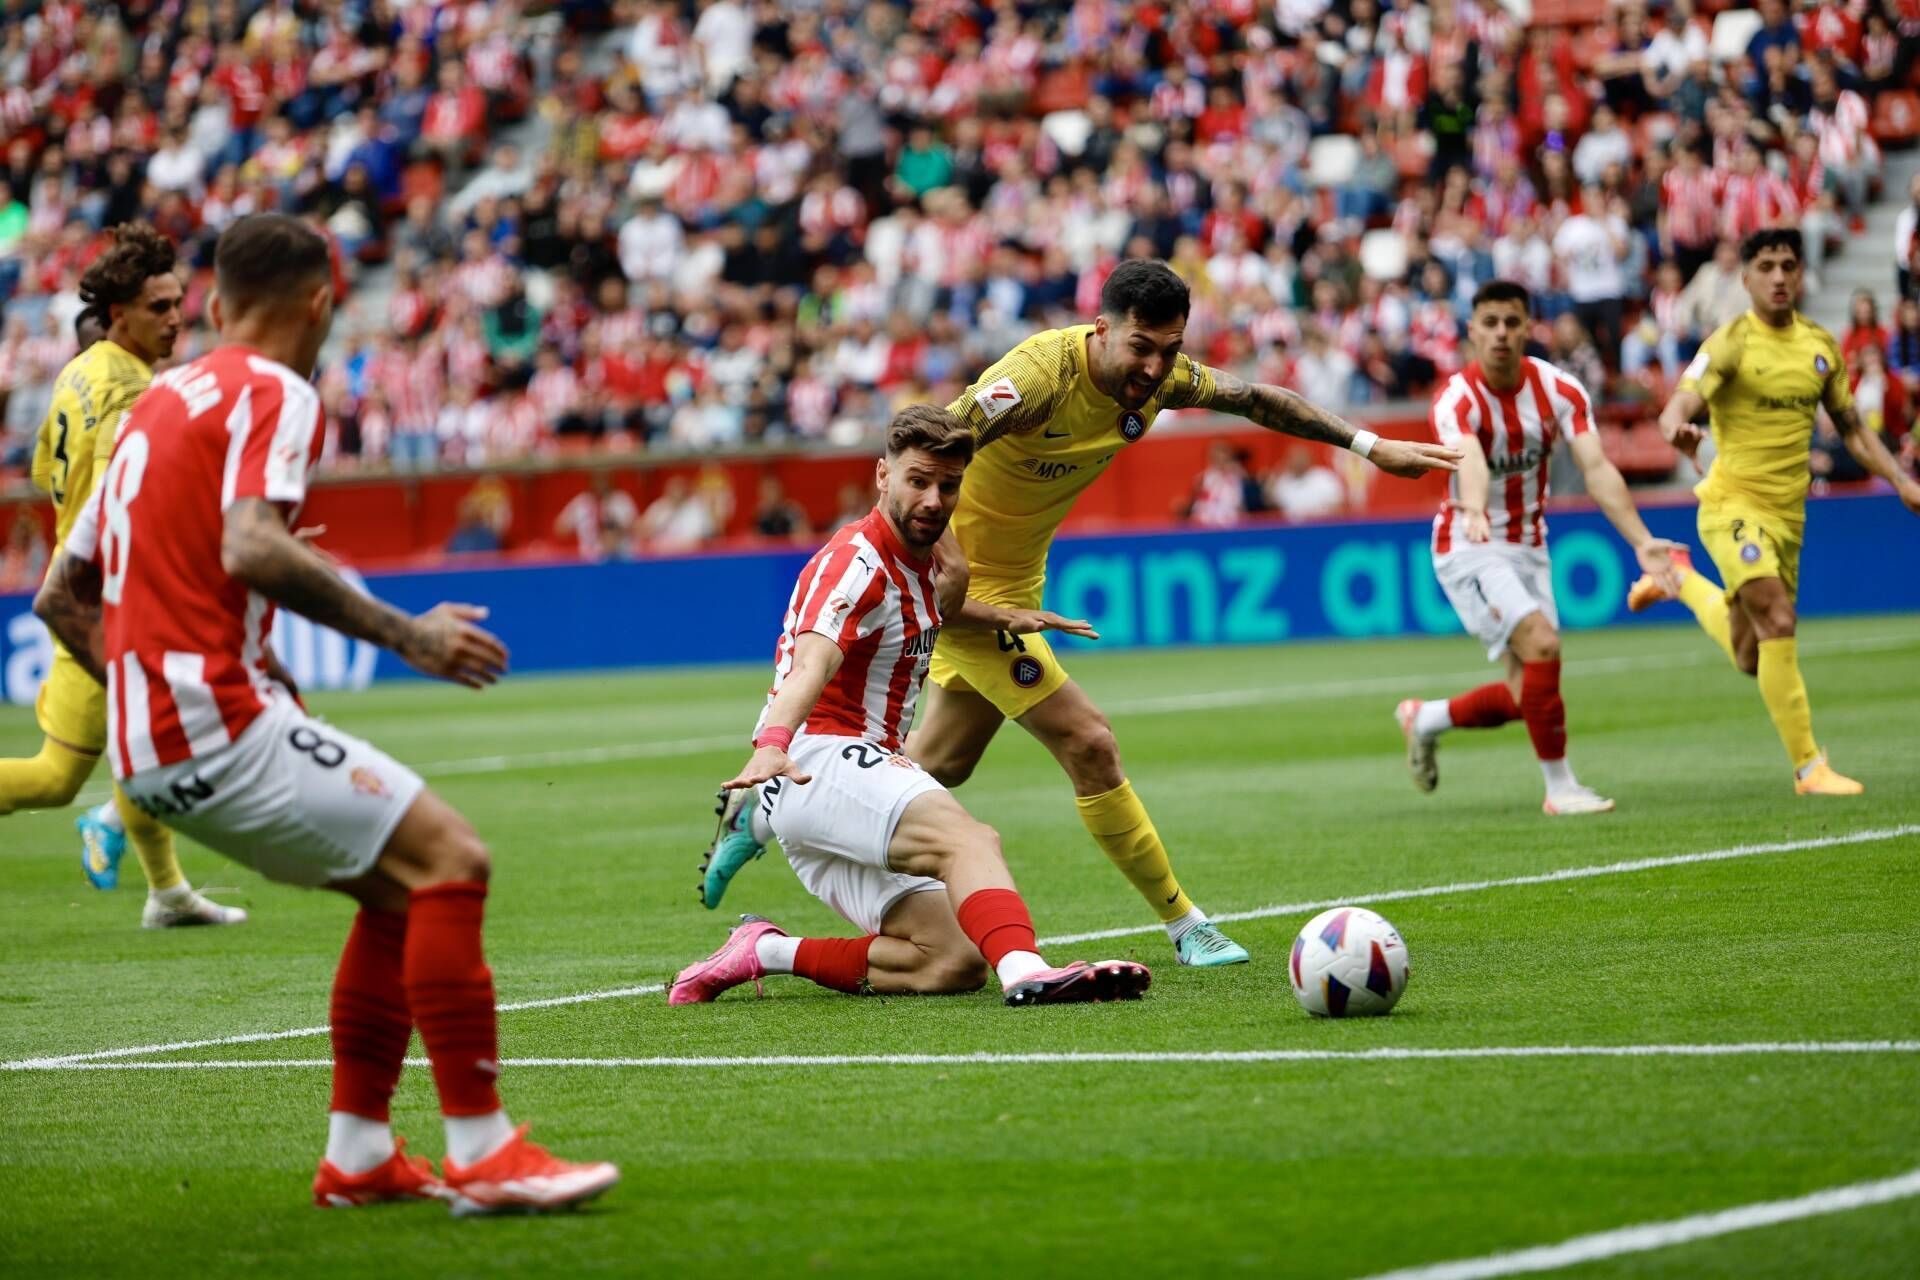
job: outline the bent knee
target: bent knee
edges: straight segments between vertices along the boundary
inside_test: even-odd
[[[427,864],[427,870],[432,882],[485,882],[491,878],[491,852],[465,819],[455,815],[433,838]]]
[[[1069,771],[1077,781],[1099,782],[1108,781],[1120,773],[1120,760],[1117,740],[1110,723],[1104,716],[1095,716],[1073,730],[1064,744],[1062,753]]]
[[[947,951],[939,950],[927,952],[925,963],[912,975],[912,986],[919,994],[962,994],[980,990],[988,979],[988,966],[978,952],[969,947],[964,951],[957,950]]]
[[[915,759],[926,772],[943,786],[950,789],[957,788],[969,779],[975,768],[978,760],[949,754],[931,754],[926,759]]]

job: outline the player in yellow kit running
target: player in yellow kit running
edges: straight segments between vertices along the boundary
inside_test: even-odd
[[[1182,964],[1208,967],[1245,961],[1248,953],[1216,928],[1183,892],[1153,823],[1126,777],[1110,723],[1080,686],[1069,678],[1040,631],[1061,621],[1040,611],[1047,556],[1054,534],[1078,497],[1125,448],[1143,437],[1163,409],[1204,408],[1240,416],[1275,431],[1350,448],[1396,476],[1455,469],[1460,453],[1445,446],[1380,439],[1278,387],[1255,385],[1195,362],[1181,352],[1189,309],[1188,285],[1163,262],[1133,259],[1118,266],[1104,285],[1095,323],[1035,334],[988,369],[949,409],[973,426],[979,446],[949,531],[970,575],[969,598],[1000,611],[1000,631],[944,630],[933,655],[924,713],[908,741],[907,754],[949,788],[964,782],[1005,720],[1015,720],[1050,750],[1072,782],[1081,819],[1097,843],[1161,918]],[[723,804],[720,828],[705,865],[704,901],[714,906],[734,870],[756,852],[764,833],[753,829],[752,805]]]
[[[1764,229],[1743,244],[1744,279],[1753,308],[1712,333],[1685,373],[1659,420],[1665,438],[1691,456],[1704,438],[1694,419],[1707,408],[1717,455],[1696,491],[1699,497],[1698,530],[1724,586],[1684,567],[1678,596],[1739,669],[1758,678],[1761,695],[1795,769],[1795,791],[1802,795],[1855,795],[1865,788],[1831,768],[1813,735],[1807,692],[1797,662],[1795,604],[1815,412],[1823,406],[1851,452],[1867,470],[1891,482],[1907,508],[1920,515],[1920,484],[1903,474],[1876,432],[1864,424],[1855,410],[1840,349],[1831,334],[1795,310],[1802,283],[1802,237],[1797,229]],[[1637,611],[1673,596],[1644,576],[1629,591],[1628,605]]]
[[[64,367],[55,382],[50,408],[36,440],[31,472],[34,483],[51,497],[56,513],[56,544],[62,544],[111,454],[119,419],[151,382],[153,364],[171,354],[181,326],[182,287],[176,274],[173,245],[145,224],[124,224],[115,232],[115,242],[86,271],[80,283],[84,321],[95,321],[105,332]],[[92,772],[106,743],[105,691],[56,640],[53,662],[36,700],[37,720],[45,736],[39,754],[29,759],[0,759],[0,816],[17,810],[57,808],[69,804]],[[114,888],[125,844],[131,840],[150,884],[142,921],[149,928],[194,924],[233,924],[247,919],[244,911],[215,904],[193,890],[181,872],[169,830],[122,800],[117,787],[113,800],[77,820],[83,838],[82,869],[95,887]]]

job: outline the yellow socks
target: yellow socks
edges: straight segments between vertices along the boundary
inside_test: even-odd
[[[60,808],[70,803],[95,767],[98,757],[77,752],[47,737],[36,757],[0,760],[0,816],[16,811]]]
[[[1192,904],[1175,879],[1167,853],[1151,820],[1129,782],[1123,781],[1119,787],[1099,795],[1075,797],[1082,822],[1109,858],[1153,908],[1163,923],[1178,920],[1192,910]]]
[[[1734,656],[1730,636],[1729,607],[1722,588],[1697,572],[1685,571],[1682,576],[1680,599],[1694,614],[1701,627],[1719,646],[1732,662]]]
[[[1760,641],[1757,677],[1761,695],[1796,771],[1813,761],[1819,754],[1811,727],[1810,705],[1803,679],[1797,664],[1797,637],[1787,637]]]
[[[184,884],[184,876],[176,855],[172,831],[133,804],[116,783],[114,794],[117,807],[126,831],[127,838],[142,866],[151,892],[162,892]]]

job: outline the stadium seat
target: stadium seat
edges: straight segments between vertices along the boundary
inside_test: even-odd
[[[1360,242],[1359,259],[1363,270],[1368,277],[1384,281],[1404,279],[1409,268],[1409,253],[1405,238],[1396,230],[1380,229],[1366,232]]]
[[[1765,24],[1758,12],[1750,8],[1726,9],[1715,17],[1710,40],[1710,51],[1715,61],[1725,63],[1743,58],[1753,36]]]
[[[1920,96],[1910,89],[1884,91],[1875,99],[1870,124],[1870,133],[1884,147],[1899,149],[1913,146],[1920,137]]]
[[[1307,176],[1311,185],[1322,188],[1331,188],[1343,186],[1350,182],[1357,170],[1361,149],[1358,141],[1350,137],[1331,135],[1314,139],[1309,146]]]
[[[1428,176],[1431,168],[1434,148],[1431,136],[1423,131],[1404,136],[1395,143],[1394,155],[1398,172],[1403,182],[1423,182]]]
[[[1534,26],[1582,27],[1596,24],[1606,15],[1609,0],[1535,0],[1529,25]]]

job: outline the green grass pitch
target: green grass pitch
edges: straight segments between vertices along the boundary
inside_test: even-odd
[[[562,1155],[618,1160],[625,1181],[591,1210],[552,1220],[456,1221],[430,1203],[322,1214],[307,1202],[323,1135],[328,1072],[315,1066],[0,1071],[0,1271],[13,1275],[548,1275],[1366,1275],[1889,1178],[1920,1163],[1920,1053],[1754,1053],[1735,1056],[807,1065],[509,1067],[508,1108]],[[1767,843],[1803,844],[1920,822],[1920,627],[1911,616],[1810,623],[1801,644],[1819,734],[1839,767],[1869,784],[1860,800],[1799,801],[1755,689],[1687,627],[1574,634],[1566,644],[1572,758],[1583,779],[1621,803],[1608,817],[1549,821],[1523,728],[1447,737],[1436,796],[1409,787],[1390,710],[1400,696],[1450,694],[1491,677],[1466,639],[1074,656],[1075,674],[1112,713],[1125,759],[1191,893],[1214,914]],[[508,1059],[1272,1050],[1911,1041],[1920,1025],[1920,839],[1910,834],[1569,880],[1404,898],[1380,904],[1409,941],[1414,979],[1393,1017],[1326,1023],[1298,1011],[1283,968],[1306,909],[1228,924],[1255,962],[1229,971],[1181,971],[1159,932],[1051,948],[1056,956],[1132,955],[1154,966],[1155,986],[1139,1005],[1010,1011],[990,992],[949,999],[850,999],[789,978],[681,1010],[654,993],[502,1013]],[[845,933],[774,855],[742,871],[721,914],[693,898],[714,786],[740,763],[767,672],[740,669],[511,682],[483,696],[416,684],[317,700],[317,710],[416,766],[477,823],[496,853],[487,942],[503,1003],[655,984],[717,944],[733,911],[757,910],[795,931]],[[189,876],[254,912],[241,929],[143,934],[136,862],[117,893],[93,892],[78,874],[71,810],[0,821],[7,929],[0,955],[0,1061],[317,1026],[350,907],[342,898],[275,887],[195,846],[182,849]],[[999,830],[1043,936],[1152,924],[1152,917],[1078,826],[1063,776],[1024,733],[1008,728],[959,798]],[[1568,1276],[1912,1276],[1920,1253],[1920,1198],[1586,1264]],[[144,1054],[131,1062],[323,1060],[324,1035]],[[409,1068],[394,1113],[417,1153],[442,1150],[428,1072]],[[38,747],[30,712],[0,709],[0,754]]]

